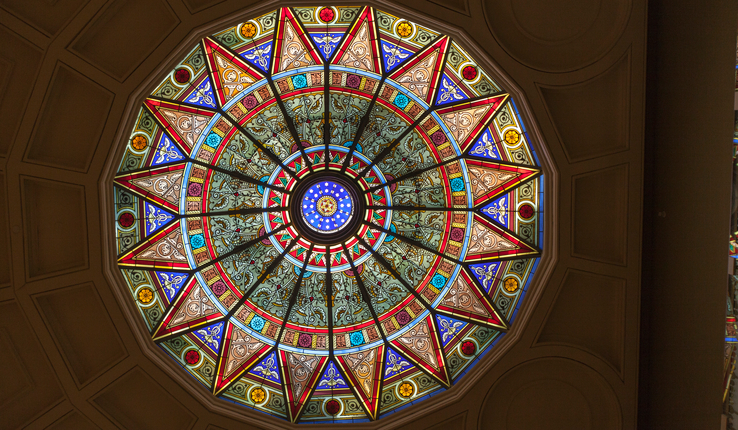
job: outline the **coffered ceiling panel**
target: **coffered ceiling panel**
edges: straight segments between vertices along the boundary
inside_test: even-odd
[[[152,430],[158,430],[163,428],[182,429],[190,429],[196,423],[196,417],[145,372],[140,367],[135,367],[108,386],[92,399],[93,404],[100,409],[118,426],[129,429]],[[146,400],[142,401],[142,394],[146,392]]]
[[[36,77],[43,53],[21,37],[0,25],[0,48],[0,115],[3,119],[0,123],[0,155],[5,155],[9,149],[16,135],[18,126]]]
[[[90,2],[87,0],[45,1],[43,0],[1,0],[0,6],[48,36],[54,36],[83,6]]]
[[[189,12],[193,14],[215,5],[223,2],[225,0],[183,0],[184,5],[186,6]]]
[[[52,424],[48,429],[51,430],[64,430],[68,429],[83,430],[94,430],[99,428],[88,420],[86,417],[77,411],[73,410]]]
[[[541,2],[534,0],[505,0],[498,2],[484,2],[485,14],[490,30],[509,54],[528,67],[544,71],[555,72],[571,71],[587,66],[606,54],[621,35],[631,11],[631,0],[594,0],[590,1],[566,0],[551,2]]]
[[[433,0],[432,2],[456,12],[460,13],[464,15],[469,16],[469,9],[468,0]]]
[[[578,362],[562,358],[545,358],[526,362],[514,368],[500,378],[487,395],[480,417],[479,428],[483,428],[491,423],[500,430],[529,430],[544,428],[590,430],[612,430],[621,428],[620,407],[613,391],[597,372]]]
[[[614,264],[625,265],[627,261],[628,195],[628,165],[618,166],[581,174],[572,178],[572,194],[573,198],[571,223],[572,239],[572,255],[580,257]]]
[[[427,428],[427,430],[462,430],[466,428],[467,424],[467,412],[465,411]]]
[[[124,80],[163,40],[179,24],[179,19],[164,0],[117,0],[108,4],[79,35],[69,48],[94,65],[120,81]]]
[[[601,74],[587,81],[573,85],[559,86],[538,86],[546,105],[547,111],[568,158],[572,163],[625,150],[629,148],[630,96],[630,54],[628,53],[609,69]]]
[[[63,399],[64,393],[44,352],[26,319],[21,308],[16,301],[0,302],[0,358],[4,364],[0,369],[0,405],[3,427],[16,428],[29,423],[34,418],[39,416],[46,410]]]
[[[86,224],[85,193],[84,186],[57,182],[31,177],[25,177],[21,184],[24,220],[26,234],[27,276],[32,279],[61,272],[69,272],[86,268],[88,263],[88,250]]]
[[[619,374],[622,370],[622,363],[624,351],[624,339],[625,319],[624,308],[626,285],[623,279],[574,270],[570,270],[567,274],[538,338],[538,343],[542,344],[546,343],[568,345],[590,351],[600,356],[613,366]]]
[[[57,66],[45,98],[41,113],[36,122],[35,131],[31,138],[26,155],[28,161],[82,172],[86,171],[96,149],[115,95],[109,91],[60,61]]]
[[[0,252],[7,257],[0,259],[0,286],[6,286],[10,281],[11,274],[10,271],[11,262],[10,253],[10,242],[7,217],[7,207],[0,208]],[[0,202],[7,202],[5,175],[0,173]]]
[[[83,386],[125,357],[127,353],[93,284],[84,284],[33,296],[44,320],[67,363],[78,385]]]

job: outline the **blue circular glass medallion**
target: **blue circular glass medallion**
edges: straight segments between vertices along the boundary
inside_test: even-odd
[[[352,197],[343,185],[331,180],[325,180],[312,185],[305,193],[301,202],[301,213],[303,218],[309,227],[318,232],[325,233],[330,233],[339,231],[345,227],[354,215],[354,203]]]

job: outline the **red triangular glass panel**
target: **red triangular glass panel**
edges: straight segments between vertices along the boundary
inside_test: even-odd
[[[185,164],[181,164],[171,165],[133,173],[127,173],[117,176],[114,180],[114,182],[148,200],[155,202],[172,211],[178,212],[180,196],[182,186]]]
[[[334,55],[333,64],[361,69],[374,73],[381,74],[379,38],[374,17],[372,8],[367,6],[362,11],[360,15],[346,34],[340,45]]]
[[[272,63],[272,73],[274,74],[288,70],[315,65],[323,64],[322,56],[317,51],[309,36],[300,23],[294,16],[289,8],[280,8],[280,18],[276,32],[276,45],[274,51],[275,58]]]
[[[528,244],[511,232],[502,228],[502,227],[475,214],[472,224],[470,235],[470,241],[466,256],[465,261],[469,262],[473,262],[503,258],[508,257],[534,257],[540,255],[540,251]]]
[[[149,98],[145,100],[144,104],[154,116],[161,127],[165,129],[168,133],[187,154],[189,154],[204,130],[207,124],[214,115],[215,111],[198,106],[187,105],[169,101]]]
[[[224,47],[220,45],[213,39],[206,37],[203,41],[203,46],[214,85],[215,94],[219,104],[221,107],[247,89],[253,84],[262,79],[262,74],[239,56],[232,53]]]
[[[130,266],[143,269],[147,268],[152,269],[190,269],[185,253],[180,223],[174,223],[168,227],[159,231],[142,242],[132,249],[121,256],[118,261],[119,266]]]
[[[379,407],[382,375],[381,371],[383,363],[384,353],[384,346],[383,344],[378,347],[349,354],[336,356],[337,361],[344,375],[349,379],[363,406],[371,419],[376,419]]]
[[[471,192],[473,196],[475,206],[483,205],[490,200],[516,187],[522,183],[539,175],[541,171],[539,168],[516,165],[510,165],[499,163],[468,159],[467,158],[466,163],[469,174],[469,178],[471,185]]]
[[[430,105],[438,89],[443,61],[449,42],[448,36],[443,36],[431,45],[421,51],[414,57],[395,71],[390,76],[391,79],[399,83]]]
[[[445,313],[453,317],[462,318],[497,329],[506,330],[507,325],[494,307],[490,300],[468,273],[466,270],[462,269],[440,302],[436,309],[441,313]]]
[[[437,332],[436,327],[432,320],[432,315],[429,315],[417,323],[401,336],[391,341],[391,344],[405,355],[418,366],[424,369],[446,387],[450,387],[450,380],[445,363],[445,358],[442,351],[440,338]]]
[[[509,97],[508,93],[473,101],[466,101],[436,110],[437,112],[462,151],[465,151],[469,145],[473,143],[477,137],[483,130],[489,121]]]
[[[287,401],[287,410],[291,421],[295,422],[299,417],[310,396],[322,374],[327,360],[327,356],[320,356],[306,355],[280,350],[279,355],[282,372],[284,379],[284,383]]]
[[[213,388],[213,393],[217,395],[226,389],[231,383],[236,381],[240,376],[254,364],[264,358],[271,349],[270,345],[266,344],[258,339],[237,327],[229,321],[226,327],[226,334],[222,351],[219,358],[215,381]]]
[[[209,298],[204,289],[197,280],[197,277],[192,277],[168,310],[153,335],[153,340],[161,340],[177,334],[185,330],[209,324],[224,316],[216,307]]]

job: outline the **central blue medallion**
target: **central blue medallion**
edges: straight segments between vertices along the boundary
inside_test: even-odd
[[[312,185],[305,193],[301,202],[301,213],[303,218],[309,227],[318,232],[325,233],[331,233],[339,231],[345,227],[350,221],[354,214],[354,202],[351,196],[344,186],[332,180],[325,180]]]

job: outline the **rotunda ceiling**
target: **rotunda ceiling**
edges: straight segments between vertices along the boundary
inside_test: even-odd
[[[490,350],[513,325],[542,253],[543,176],[532,140],[510,94],[454,39],[428,27],[371,7],[283,7],[206,37],[171,70],[139,109],[114,181],[117,263],[127,285],[123,285],[156,343],[173,361],[218,397],[295,422],[337,422],[373,420],[450,388]]]

